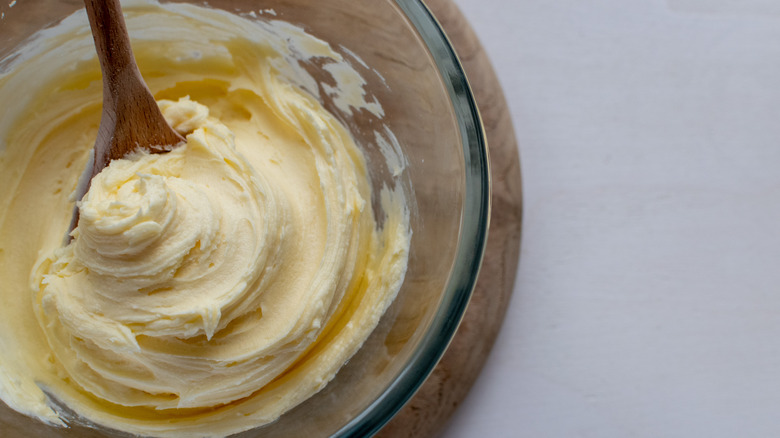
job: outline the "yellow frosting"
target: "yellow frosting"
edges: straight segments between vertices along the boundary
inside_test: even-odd
[[[0,136],[0,299],[0,397],[13,408],[53,424],[63,423],[48,401],[49,395],[91,422],[132,433],[165,436],[221,436],[268,423],[323,388],[366,339],[398,291],[406,271],[410,234],[403,194],[385,189],[379,195],[387,217],[379,228],[369,203],[372,195],[364,157],[343,125],[304,90],[307,79],[289,59],[289,37],[297,38],[316,55],[343,61],[326,45],[291,26],[277,23],[258,32],[256,23],[192,6],[147,6],[128,11],[128,26],[148,26],[143,41],[133,42],[138,60],[167,120],[188,139],[186,144],[166,154],[137,153],[112,163],[94,179],[80,206],[80,220],[69,245],[61,246],[74,204],[69,197],[86,162],[97,131],[101,83],[83,16],[77,16],[37,43],[40,48],[0,77],[0,101],[10,102],[22,77],[38,92],[1,111]],[[51,77],[35,75],[57,49],[81,61]],[[364,101],[359,81],[356,90],[344,90],[351,105],[379,112],[377,103]],[[153,32],[161,23],[190,33]],[[193,53],[194,42],[208,40]]]

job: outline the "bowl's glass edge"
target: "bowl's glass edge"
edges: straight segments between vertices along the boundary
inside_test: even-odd
[[[439,309],[448,309],[435,315],[427,332],[405,368],[389,388],[363,412],[339,430],[334,436],[341,437],[364,437],[374,435],[397,413],[419,388],[432,371],[444,353],[461,321],[476,283],[487,240],[490,211],[491,185],[487,144],[481,117],[463,68],[445,33],[429,9],[419,0],[393,0],[406,15],[428,47],[438,69],[451,100],[460,131],[466,169],[464,206],[458,249],[452,271],[453,275],[448,282]]]

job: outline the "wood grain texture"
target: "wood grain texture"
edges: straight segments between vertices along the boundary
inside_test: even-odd
[[[482,369],[502,324],[514,284],[519,256],[522,210],[521,178],[518,151],[511,118],[503,92],[486,54],[466,19],[451,0],[428,0],[426,4],[436,17],[455,48],[466,72],[482,116],[488,142],[492,177],[492,208],[490,229],[484,261],[472,299],[450,346],[435,369],[413,398],[404,407],[376,436],[382,438],[408,437],[413,438],[433,437],[439,434],[468,392]]]

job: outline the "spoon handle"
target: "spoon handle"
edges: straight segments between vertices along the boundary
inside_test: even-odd
[[[118,159],[140,148],[160,153],[185,140],[166,123],[153,96],[143,80],[133,55],[119,0],[84,0],[103,76],[103,111],[95,149],[93,176],[101,171],[111,160]]]
[[[105,84],[116,84],[123,74],[129,74],[134,75],[138,70],[131,48],[128,34],[120,4],[118,0],[85,0],[85,5],[101,67]]]

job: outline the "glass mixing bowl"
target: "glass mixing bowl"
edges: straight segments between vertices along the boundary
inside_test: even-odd
[[[352,64],[368,81],[367,88],[383,106],[386,115],[380,121],[368,114],[343,114],[323,95],[319,99],[347,125],[359,145],[372,144],[377,123],[384,123],[396,137],[409,164],[399,176],[391,172],[376,148],[365,148],[374,187],[401,184],[410,202],[412,235],[408,273],[398,296],[366,343],[322,391],[269,425],[245,432],[236,436],[367,436],[377,432],[405,403],[431,372],[457,328],[473,290],[481,262],[488,229],[490,202],[490,181],[485,138],[477,108],[459,61],[434,17],[422,2],[414,0],[327,0],[210,0],[197,3],[239,14],[272,10],[274,15],[260,16],[289,22],[326,41],[347,57],[363,59],[365,65]],[[8,56],[34,32],[52,25],[84,6],[80,0],[18,0],[0,4],[0,74],[8,65]],[[70,429],[55,429],[17,413],[0,403],[0,430],[3,436],[44,436],[49,437],[117,435],[112,431],[74,423]],[[373,208],[382,209],[377,199],[373,199]],[[319,73],[315,68],[310,72],[316,79]]]

